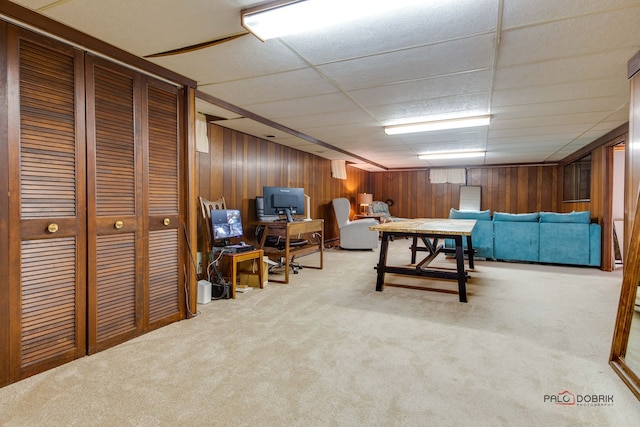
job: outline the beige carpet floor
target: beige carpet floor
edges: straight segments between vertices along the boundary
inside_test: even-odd
[[[237,300],[220,300],[198,306],[198,317],[171,325],[95,355],[84,358],[0,389],[0,425],[8,426],[450,426],[640,426],[640,404],[607,364],[621,283],[621,272],[605,273],[596,269],[479,261],[468,285],[469,303],[459,303],[457,295],[389,287],[375,293],[377,251],[360,252],[331,249],[325,252],[325,270],[303,269],[287,285],[274,283],[238,296]],[[562,406],[546,401],[544,396],[557,395],[566,390],[577,396],[602,395],[613,397],[611,404]],[[397,265],[409,262],[408,240],[392,242],[392,258]],[[416,282],[455,290],[455,282],[424,280],[389,275],[388,282]],[[454,261],[442,258],[436,261],[443,266],[452,266]],[[317,255],[300,259],[312,265]]]

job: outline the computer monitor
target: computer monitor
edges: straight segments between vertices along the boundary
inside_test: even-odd
[[[303,188],[263,186],[264,208],[264,215],[285,215],[288,222],[293,222],[293,215],[305,215],[305,201]]]
[[[239,210],[210,210],[214,243],[221,244],[226,246],[230,244],[230,239],[236,237],[242,237],[243,231],[241,216]]]

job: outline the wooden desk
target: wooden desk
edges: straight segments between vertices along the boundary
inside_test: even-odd
[[[466,287],[466,282],[468,278],[464,265],[463,236],[467,239],[469,267],[473,269],[473,251],[471,234],[477,220],[453,219],[413,219],[408,220],[381,224],[369,227],[372,230],[382,232],[382,239],[379,262],[376,267],[377,273],[376,291],[382,291],[384,286],[384,276],[386,272],[398,274],[456,280],[458,281],[459,302],[467,302]],[[429,254],[412,268],[391,266],[387,266],[387,254],[389,242],[393,236],[413,238],[412,253],[412,263],[415,263],[416,251],[425,251]],[[455,243],[456,271],[450,271],[430,269],[425,268],[433,261],[442,250],[442,245],[437,244],[439,239],[453,239]],[[439,290],[431,288],[394,284],[387,285],[425,290]],[[420,238],[425,244],[425,248],[418,248],[417,243]]]
[[[289,284],[289,274],[290,264],[294,258],[318,252],[320,253],[320,261],[319,266],[312,266],[304,265],[304,267],[322,269],[323,265],[324,233],[324,219],[316,219],[314,220],[287,222],[283,221],[263,222],[253,222],[250,224],[265,227],[262,236],[261,241],[257,243],[259,248],[263,249],[266,255],[271,258],[285,258],[285,277],[284,281],[272,280],[271,281]],[[290,240],[298,235],[308,234],[319,233],[319,240],[314,243],[311,239],[309,244],[299,247],[290,248]],[[285,237],[285,248],[281,250],[271,247],[265,247],[264,243],[268,235],[279,235]]]
[[[238,270],[238,264],[244,262],[244,261],[257,260],[258,266],[257,272],[260,284],[260,288],[264,288],[263,265],[263,259],[264,253],[262,249],[257,249],[239,253],[223,253],[222,259],[222,263],[227,263],[229,266],[227,270],[229,272],[231,284],[231,298],[236,299],[236,290]]]

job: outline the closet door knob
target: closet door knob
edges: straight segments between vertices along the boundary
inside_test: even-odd
[[[167,226],[170,224],[170,220],[169,218],[165,218],[163,221],[163,223],[166,227]]]
[[[121,229],[123,226],[123,222],[119,220],[115,222],[114,227],[117,229]]]
[[[52,223],[48,225],[47,230],[50,233],[55,233],[58,231],[59,227],[57,224],[53,223]]]

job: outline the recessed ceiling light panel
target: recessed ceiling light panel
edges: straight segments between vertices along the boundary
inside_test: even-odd
[[[483,157],[486,153],[483,151],[459,151],[455,152],[441,152],[427,153],[418,155],[419,160],[434,160],[453,159],[470,158],[474,158]]]
[[[386,134],[391,135],[409,133],[433,131],[440,130],[464,128],[471,127],[486,126],[490,124],[491,116],[489,115],[480,116],[466,117],[451,119],[404,124],[388,126],[384,128]]]
[[[417,1],[415,0],[278,0],[241,10],[241,22],[242,26],[263,41],[292,34],[301,33],[363,18],[369,15],[381,14]]]

